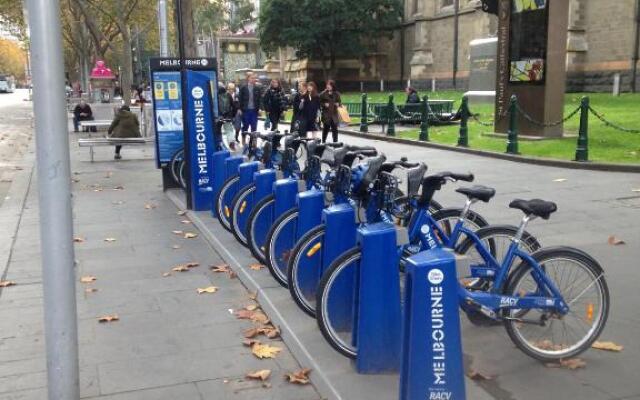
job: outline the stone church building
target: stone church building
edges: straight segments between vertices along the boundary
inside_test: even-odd
[[[339,60],[337,78],[342,90],[358,90],[362,87],[366,90],[380,89],[380,80],[385,80],[385,90],[402,88],[409,81],[417,88],[430,88],[434,81],[438,89],[453,88],[454,54],[454,0],[404,0],[404,22],[392,41],[380,41],[377,49],[359,60]],[[569,1],[567,53],[567,90],[572,91],[611,91],[615,74],[621,74],[621,91],[630,90],[633,63],[640,67],[638,60],[638,10],[640,0],[547,0],[552,1]],[[458,57],[456,80],[458,90],[467,90],[469,74],[469,42],[474,39],[496,36],[498,26],[497,17],[482,11],[480,0],[459,0],[458,23]],[[301,78],[323,81],[319,63],[311,60],[296,60],[293,51],[287,51],[279,61],[266,65],[279,70],[285,80],[291,82]]]

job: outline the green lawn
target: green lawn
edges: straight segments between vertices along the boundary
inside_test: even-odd
[[[621,132],[604,125],[591,114],[589,120],[589,158],[593,161],[623,163],[640,163],[640,134]],[[590,93],[592,107],[611,121],[627,128],[640,129],[640,114],[637,110],[640,106],[640,94],[624,94],[618,97],[600,93],[596,94]],[[519,141],[519,151],[525,155],[571,160],[575,157],[576,137],[538,141]],[[471,148],[502,152],[506,149],[506,139],[490,137],[483,135],[492,131],[490,127],[485,127],[471,120],[469,124],[469,144]],[[437,143],[456,145],[459,128],[456,124],[447,126],[431,126],[430,131],[430,140]],[[447,99],[456,100],[455,110],[458,106],[463,92],[445,91],[434,93],[423,93],[434,99]],[[482,121],[491,121],[493,117],[493,105],[484,105],[480,106],[472,106],[472,112],[479,114]],[[565,116],[579,105],[582,94],[566,94],[565,101]],[[565,133],[577,135],[579,124],[579,116],[577,115],[565,124]],[[387,102],[389,93],[370,93],[368,97],[370,102]],[[344,102],[360,102],[361,93],[345,93],[341,95]],[[401,138],[418,139],[419,130],[417,126],[415,130],[398,133]],[[406,97],[404,92],[394,92],[395,103],[402,104]]]

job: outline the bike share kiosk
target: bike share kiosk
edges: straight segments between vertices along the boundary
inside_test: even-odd
[[[198,211],[211,209],[216,175],[214,167],[213,153],[221,149],[221,142],[216,131],[217,107],[217,82],[216,61],[212,58],[185,58],[184,77],[181,77],[180,58],[152,58],[150,62],[153,93],[154,125],[156,132],[156,153],[157,167],[163,170],[163,189],[179,187],[170,169],[170,164],[178,152],[185,149],[180,161],[184,159],[187,175],[184,180],[188,208]]]

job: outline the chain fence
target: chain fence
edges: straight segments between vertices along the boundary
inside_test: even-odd
[[[636,129],[632,129],[623,127],[606,119],[603,115],[599,113],[590,106],[589,107],[589,111],[597,118],[606,126],[622,132],[640,134],[640,130]]]

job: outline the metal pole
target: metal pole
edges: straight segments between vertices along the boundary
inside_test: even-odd
[[[167,5],[166,0],[158,0],[158,11],[159,27],[160,49],[160,57],[169,57],[168,42],[168,36],[167,9]]]
[[[457,89],[457,80],[459,48],[458,44],[459,40],[459,0],[454,0],[454,27],[453,60],[453,85],[454,89]]]
[[[631,89],[634,94],[637,90],[638,64],[640,57],[640,0],[637,0],[636,6],[635,31],[634,51],[633,55],[632,64],[632,70]]]
[[[584,162],[588,161],[588,119],[589,115],[590,105],[589,97],[584,96],[581,101],[581,109],[580,118],[579,133],[575,157],[575,161],[579,161]]]
[[[79,400],[79,383],[77,313],[76,305],[72,213],[70,186],[70,171],[69,148],[65,102],[61,101],[64,91],[64,72],[62,43],[58,0],[27,0],[29,19],[34,87],[34,104],[39,200],[44,316],[49,400]]]
[[[180,63],[181,77],[181,93],[183,117],[183,137],[185,160],[185,168],[186,176],[190,177],[190,167],[190,156],[191,152],[190,145],[189,130],[187,114],[187,98],[188,92],[186,86],[187,77],[186,79],[187,72],[185,56],[184,31],[182,9],[182,0],[175,0],[176,9],[178,38],[178,47]],[[187,208],[192,210],[192,206],[191,179],[187,179],[185,191]]]

